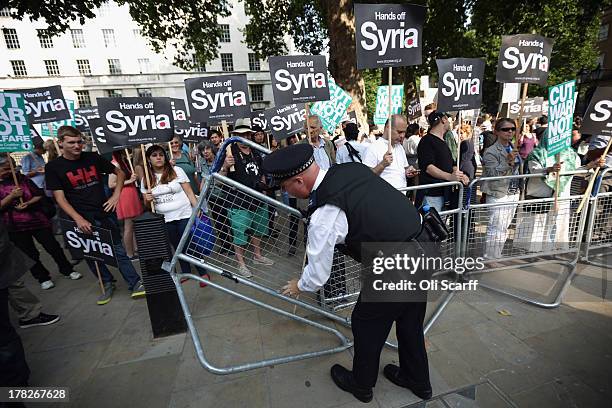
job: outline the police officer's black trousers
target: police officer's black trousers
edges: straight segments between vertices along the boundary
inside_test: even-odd
[[[396,322],[396,331],[399,349],[399,359],[402,376],[405,377],[417,386],[430,386],[428,364],[423,331],[423,325],[426,309],[426,302],[383,303],[371,302],[362,302],[360,297],[352,313],[352,330],[354,338],[354,348],[353,373],[356,383],[361,387],[367,388],[375,386],[379,371],[380,355],[393,323]]]

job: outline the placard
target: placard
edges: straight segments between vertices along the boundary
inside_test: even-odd
[[[99,118],[98,106],[93,106],[89,107],[78,108],[74,110],[74,115],[75,127],[82,132],[89,132],[90,130],[89,124],[89,120],[93,118]]]
[[[482,101],[482,85],[484,76],[485,62],[483,59],[473,58],[453,58],[449,59],[436,59],[439,77],[438,86],[438,94],[437,109],[441,111],[460,110],[464,110],[480,108]]]
[[[426,11],[425,7],[409,4],[354,4],[357,69],[418,65],[422,64],[422,44],[423,24],[425,20]]]
[[[185,79],[185,85],[190,116],[190,120],[196,123],[206,123],[210,126],[219,125],[223,120],[233,123],[236,119],[250,117],[250,103],[247,77],[245,74],[230,75],[210,76],[197,78]]]
[[[355,111],[351,111],[349,112],[345,112],[345,114],[344,114],[341,122],[343,123],[346,122],[351,122],[356,124],[359,125],[358,121],[357,120],[357,115]]]
[[[269,66],[274,98],[276,106],[313,102],[327,100],[330,98],[330,90],[328,86],[327,67],[325,56],[303,55],[294,55],[292,56],[274,56],[269,58]]]
[[[31,124],[36,124],[52,122],[71,118],[70,113],[62,92],[61,86],[57,85],[56,86],[24,89],[14,91],[22,94],[25,100],[28,117]]]
[[[276,140],[281,141],[286,138],[305,129],[305,117],[306,113],[303,105],[292,104],[287,106],[276,107],[265,110],[265,116],[268,123],[268,126],[273,136]]]
[[[506,82],[519,83],[533,83],[546,86],[550,64],[550,59],[554,40],[535,34],[520,34],[511,36],[502,36],[502,41],[497,68],[496,77],[497,82],[508,83]]]
[[[174,126],[176,133],[181,134],[177,131],[183,131],[187,130],[190,126],[186,105],[184,100],[179,98],[169,98],[174,120]]]
[[[571,148],[573,123],[573,117],[576,99],[575,84],[575,79],[549,88],[548,97],[548,115],[547,144],[547,150],[548,156],[552,156],[568,148]]]
[[[92,140],[97,149],[97,151],[101,154],[111,153],[115,150],[121,150],[128,146],[123,146],[119,143],[113,143],[112,138],[113,138],[112,134],[110,142],[104,132],[104,124],[102,119],[98,118],[90,118],[88,121],[90,132],[92,136]]]
[[[73,259],[86,259],[103,263],[112,266],[117,266],[111,231],[94,226],[91,227],[93,233],[85,234],[79,229],[74,221],[60,218],[60,225],[64,235],[64,240]]]
[[[251,112],[251,125],[254,126],[258,126],[264,131],[268,131],[268,123],[263,110],[258,110],[260,111],[255,111]]]
[[[27,112],[25,104],[25,99],[18,93],[0,92],[0,152],[7,152],[30,151],[33,149],[32,134],[28,120]]]
[[[104,131],[106,138],[124,147],[149,143],[164,143],[170,141],[174,135],[174,124],[172,111],[169,98],[155,97],[126,97],[122,98],[97,98],[100,117],[103,121]]]
[[[194,123],[188,121],[188,128],[179,130],[175,128],[175,133],[182,137],[183,142],[190,143],[199,143],[203,141],[208,139],[208,130],[206,124]]]
[[[502,99],[501,102],[504,103],[509,103],[519,101],[520,95],[520,83],[503,83]]]
[[[72,100],[65,100],[66,104],[70,113],[70,118],[64,120],[56,121],[42,125],[41,126],[41,137],[45,140],[52,138],[57,136],[58,129],[62,126],[69,126],[76,127],[75,112],[75,102]]]
[[[541,116],[547,112],[547,103],[543,97],[536,97],[534,98],[526,98],[523,107],[523,119],[528,119]],[[520,101],[507,104],[503,104],[502,107],[501,114],[506,115],[508,118],[515,119],[519,117],[520,107]]]
[[[420,100],[417,95],[416,99],[415,97],[407,101],[406,106],[406,114],[408,119],[410,120],[414,120],[420,118],[422,115],[422,107],[420,101]]]
[[[318,116],[322,123],[323,128],[329,133],[333,133],[336,128],[341,121],[352,100],[351,96],[335,83],[333,79],[329,77],[329,90],[330,98],[328,101],[316,102],[310,108],[310,113]]]
[[[612,136],[612,87],[598,87],[595,91],[592,97],[589,105],[583,118],[583,123],[580,130],[584,134],[595,135]]]
[[[379,86],[377,92],[375,116],[374,117],[374,124],[380,125],[381,124],[385,124],[389,116],[388,86]],[[397,114],[401,113],[404,95],[404,85],[393,85],[391,92],[392,105],[391,110],[391,114]]]

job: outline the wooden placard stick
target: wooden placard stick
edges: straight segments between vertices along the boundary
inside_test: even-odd
[[[131,156],[128,148],[124,148],[125,152],[128,163],[132,174],[135,174],[135,172]]]
[[[460,168],[460,152],[461,140],[462,120],[462,112],[460,109],[458,112],[458,127],[457,134],[458,138],[457,145],[457,150],[456,165],[458,171]]]
[[[580,213],[586,202],[590,196],[596,179],[600,169],[599,167],[596,167],[583,196],[579,205],[577,209],[576,213]],[[606,157],[612,145],[612,136],[610,139],[603,153],[600,157],[600,159]]]
[[[12,158],[10,154],[11,153],[7,153],[7,157],[9,164],[13,180],[16,188],[19,188],[19,182],[15,171],[15,167],[14,167]],[[19,197],[20,204],[24,204],[23,198],[24,197]]]
[[[60,149],[58,143],[56,136],[53,135],[53,129],[52,122],[51,124],[50,122],[46,124],[50,135],[53,141],[54,146],[59,157],[62,154]]]
[[[103,284],[100,271],[98,261],[94,261],[96,269],[98,280],[99,283],[101,288],[102,294],[105,295],[105,291],[104,284]]]
[[[560,194],[560,177],[561,169],[560,171],[556,173],[555,187],[554,192],[554,210],[557,211],[558,209],[558,198]],[[560,164],[560,153],[555,154],[555,160],[557,164]]]

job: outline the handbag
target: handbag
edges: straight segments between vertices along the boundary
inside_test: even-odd
[[[195,219],[195,221],[191,229],[191,237],[189,241],[190,242],[188,250],[190,252],[195,251],[195,254],[200,255],[210,255],[212,252],[215,244],[216,238],[211,220],[203,211]]]

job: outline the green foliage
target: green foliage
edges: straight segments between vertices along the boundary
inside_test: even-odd
[[[381,69],[367,69],[362,72],[363,77],[365,85],[366,104],[367,110],[367,116],[370,120],[374,117],[376,106],[376,101],[377,89],[381,82]]]

